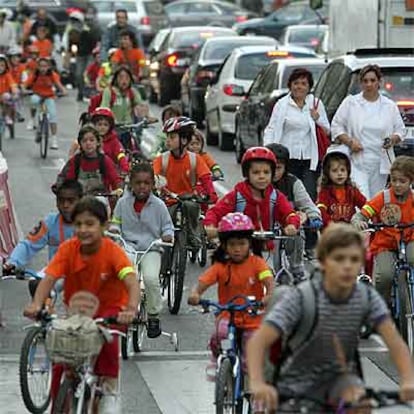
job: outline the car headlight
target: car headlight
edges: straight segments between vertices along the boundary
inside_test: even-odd
[[[156,61],[151,63],[150,64],[149,66],[150,70],[157,71],[159,70],[159,63],[160,62]]]

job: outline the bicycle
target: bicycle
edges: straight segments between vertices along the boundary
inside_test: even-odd
[[[48,321],[42,318],[34,324],[29,325],[24,328],[27,332],[21,347],[19,362],[19,380],[21,393],[24,404],[28,411],[34,414],[39,414],[46,411],[50,403],[51,369],[51,363],[47,355],[45,343],[45,339],[48,326]],[[15,268],[8,271],[3,270],[3,274],[0,280],[41,280],[37,273],[29,269]],[[45,303],[44,310],[48,312],[53,309],[57,296],[55,291]],[[40,378],[39,384],[35,381],[38,375]],[[31,387],[32,379],[35,384]],[[40,360],[39,366],[35,363]]]
[[[386,228],[393,228],[399,230],[398,248],[395,252],[396,256],[395,270],[392,282],[391,301],[391,313],[402,336],[408,345],[411,353],[414,354],[414,269],[409,265],[406,250],[407,244],[404,240],[404,230],[414,227],[414,223],[389,225],[382,223],[377,223],[373,224],[369,224],[368,229],[375,232]]]
[[[249,393],[244,390],[244,374],[242,368],[242,361],[241,338],[235,324],[235,312],[247,312],[252,315],[256,315],[263,304],[252,298],[241,295],[237,295],[228,302],[222,305],[217,302],[205,299],[201,299],[199,303],[202,306],[204,314],[208,312],[210,307],[216,308],[215,314],[216,316],[223,312],[228,312],[230,315],[227,338],[222,340],[220,346],[220,353],[217,359],[217,365],[215,387],[215,396],[216,414],[232,413],[239,414],[252,412],[252,408]],[[242,304],[234,303],[241,300],[245,302]]]
[[[121,354],[123,359],[127,360],[132,353],[138,353],[142,351],[143,343],[148,327],[148,315],[146,309],[146,301],[145,288],[142,276],[141,268],[141,264],[144,257],[149,252],[155,247],[172,247],[174,243],[164,242],[161,240],[154,240],[145,251],[140,251],[136,250],[123,239],[121,235],[109,231],[104,234],[120,244],[127,253],[135,258],[133,261],[136,267],[138,279],[141,285],[141,301],[137,311],[138,316],[136,324],[131,324],[126,332],[126,335],[121,338]],[[174,347],[175,351],[178,351],[179,347],[178,336],[176,332],[171,333],[162,331],[161,335],[166,336]]]
[[[47,157],[49,134],[49,116],[46,104],[45,102],[47,98],[42,97],[40,102],[38,106],[37,123],[35,130],[36,136],[36,142],[39,143],[40,153],[41,158],[45,159]]]

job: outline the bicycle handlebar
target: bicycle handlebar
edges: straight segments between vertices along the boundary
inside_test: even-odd
[[[167,196],[163,198],[169,198],[182,202],[186,201],[190,201],[201,204],[210,204],[212,203],[209,197],[210,196],[200,196],[193,194],[181,194],[181,195],[170,191],[164,188],[163,191],[167,194],[165,195]]]
[[[33,270],[22,267],[17,267],[5,268],[3,265],[2,270],[2,274],[1,279],[4,280],[26,280],[32,278],[38,279],[42,279],[42,277],[40,276]]]
[[[259,307],[263,307],[263,303],[260,301],[256,301],[256,299],[243,295],[237,295],[232,298],[225,304],[219,304],[218,302],[206,299],[202,299],[199,301],[199,305],[202,306],[204,312],[207,313],[210,307],[215,308],[217,313],[220,313],[226,311],[231,312],[250,310],[255,314]],[[234,303],[237,299],[242,299],[246,302],[243,304],[238,304]]]
[[[117,128],[127,130],[132,130],[137,129],[144,128],[150,125],[158,122],[158,120],[154,119],[150,119],[144,118],[142,120],[132,124],[120,124],[116,125]]]
[[[156,246],[165,247],[173,247],[174,243],[172,242],[166,242],[160,239],[157,239],[151,242],[147,249],[142,251],[136,250],[129,244],[127,242],[120,234],[109,231],[105,231],[105,235],[116,241],[119,241],[125,249],[130,251],[136,254],[145,254],[149,251],[150,251],[152,247]]]
[[[405,229],[410,228],[414,228],[414,222],[410,223],[398,223],[393,225],[382,223],[372,223],[368,225],[368,229],[376,230],[380,230],[386,228],[393,228],[402,230]]]

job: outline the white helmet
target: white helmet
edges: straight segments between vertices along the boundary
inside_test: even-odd
[[[76,10],[74,11],[73,11],[69,14],[69,18],[78,20],[79,21],[83,23],[85,19],[85,18],[84,14],[80,11]]]
[[[0,15],[5,15],[6,20],[7,19],[11,19],[13,15],[13,13],[11,9],[7,8],[1,8],[0,11]]]

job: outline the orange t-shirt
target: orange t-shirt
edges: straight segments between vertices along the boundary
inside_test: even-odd
[[[13,77],[10,72],[6,72],[0,75],[0,94],[9,93],[11,92],[13,87],[17,87],[16,83],[13,78]]]
[[[273,276],[271,271],[263,258],[251,254],[243,263],[234,263],[230,262],[226,263],[215,263],[199,277],[199,282],[205,285],[210,286],[218,283],[218,303],[225,304],[236,295],[255,296],[256,300],[261,301],[264,295],[264,288],[262,281],[265,279]],[[237,326],[243,328],[257,328],[260,324],[261,316],[252,316],[244,312],[238,312],[235,316],[235,321]],[[240,300],[241,305],[244,300]],[[221,317],[226,315],[221,313]]]
[[[31,73],[29,79],[25,83],[25,87],[32,90],[34,94],[36,94],[42,97],[49,98],[55,98],[54,85],[60,82],[60,78],[57,72],[52,71],[51,73],[44,75],[40,74],[36,75],[35,73]]]
[[[414,192],[408,196],[406,200],[402,203],[398,201],[392,188],[390,188],[379,193],[372,199],[362,207],[361,212],[365,217],[372,219],[376,219],[382,222],[381,213],[385,205],[384,197],[384,191],[389,191],[390,193],[390,204],[395,204],[401,209],[401,218],[400,223],[410,223],[414,222]],[[389,228],[376,232],[370,245],[370,249],[374,255],[383,251],[396,250],[398,249],[399,231],[400,230]],[[406,229],[404,232],[404,238],[406,242],[414,241],[414,229]]]
[[[187,151],[182,158],[178,159],[174,157],[170,152],[169,157],[168,166],[164,175],[167,181],[167,189],[179,195],[184,194],[188,194],[193,192],[193,188],[191,184],[191,166],[189,153]],[[195,173],[197,182],[200,177],[206,175],[210,175],[210,171],[200,155],[196,154],[196,169]],[[162,175],[162,154],[154,159],[153,163],[154,173],[157,175]]]
[[[38,48],[39,52],[39,57],[43,58],[44,57],[49,57],[52,55],[53,49],[53,44],[49,39],[45,39],[41,40],[37,39],[38,40],[33,41],[32,45]]]
[[[209,153],[205,152],[201,154],[200,155],[206,164],[209,169],[211,170],[217,163]]]
[[[123,279],[127,275],[134,272],[132,264],[121,247],[105,236],[99,249],[95,254],[88,256],[82,255],[80,251],[81,244],[78,238],[74,237],[61,244],[57,252],[45,270],[46,274],[56,279],[61,278],[64,274],[64,302],[68,304],[72,295],[78,291],[85,290],[92,293],[98,297],[100,303],[98,315],[108,309],[125,306],[128,302],[128,293],[125,285]]]
[[[20,84],[22,81],[22,76],[24,72],[26,69],[26,65],[22,63],[19,64],[15,66],[11,66],[10,71],[11,74],[16,84]]]
[[[122,64],[130,66],[132,71],[135,76],[139,76],[141,67],[145,66],[146,58],[145,54],[142,49],[138,48],[134,48],[127,50],[117,49],[112,56],[111,59],[112,62],[118,64]]]

